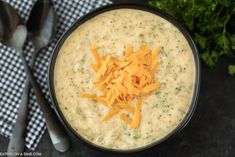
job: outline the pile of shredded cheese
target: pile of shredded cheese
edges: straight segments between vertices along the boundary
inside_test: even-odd
[[[94,88],[101,90],[103,94],[99,96],[94,94],[87,93],[83,93],[81,96],[96,101],[106,106],[109,110],[107,114],[101,120],[106,121],[118,114],[122,120],[128,124],[133,128],[137,128],[140,124],[141,118],[142,99],[153,91],[160,87],[160,82],[154,82],[155,73],[159,65],[159,61],[157,60],[159,52],[158,48],[153,49],[151,52],[146,45],[140,46],[139,50],[134,52],[133,47],[128,44],[125,46],[124,57],[123,61],[117,58],[109,55],[104,56],[100,56],[97,50],[98,49],[96,44],[93,44],[91,48],[92,53],[95,58],[96,62],[92,67],[96,74],[95,79]],[[137,101],[136,105],[131,104],[133,101]]]

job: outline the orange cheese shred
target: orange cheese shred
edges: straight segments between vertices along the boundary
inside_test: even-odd
[[[155,60],[152,64],[151,69],[152,72],[156,71],[160,63],[156,61]]]
[[[158,82],[154,83],[153,83],[144,87],[141,92],[143,94],[148,94],[149,92],[153,92],[152,91],[157,89],[160,88],[160,83]]]
[[[143,99],[154,91],[160,89],[160,83],[156,79],[156,70],[158,69],[160,62],[158,61],[158,57],[160,50],[159,48],[155,48],[151,51],[147,45],[141,45],[137,51],[134,51],[133,46],[129,44],[125,44],[125,49],[123,53],[124,57],[122,61],[120,58],[108,55],[102,56],[97,52],[98,48],[96,44],[92,44],[91,51],[95,59],[96,63],[92,64],[91,66],[95,73],[94,82],[94,88],[98,89],[102,92],[101,96],[93,94],[87,93],[83,93],[81,96],[85,98],[93,100],[103,105],[110,110],[103,116],[102,121],[106,121],[110,119],[119,113],[119,117],[132,128],[136,128],[140,125],[141,119],[141,113],[142,103]],[[134,106],[132,103],[133,101],[138,101]],[[127,114],[123,112],[121,112],[125,110],[131,114]]]
[[[126,44],[125,48],[126,48],[124,55],[126,57],[130,56],[132,54],[133,50],[133,48],[130,44]]]
[[[116,107],[112,107],[114,108],[111,108],[107,114],[102,118],[102,121],[107,121],[108,120],[117,114],[120,110],[120,109]]]
[[[120,119],[127,123],[127,124],[131,125],[132,121],[132,119],[128,117],[125,113],[120,113]]]
[[[122,109],[126,109],[133,114],[134,114],[135,110],[136,109],[129,104],[127,103],[119,103],[118,106],[119,107]]]
[[[157,56],[158,56],[160,49],[158,48],[154,48],[152,52],[152,62],[154,62],[155,61]]]
[[[91,46],[91,50],[93,55],[96,60],[97,63],[99,64],[101,61],[101,59],[97,51],[97,46],[98,45],[94,44]]]
[[[139,97],[137,103],[134,114],[133,119],[133,120],[130,125],[132,128],[137,128],[140,122],[141,114],[140,113],[141,111],[142,99],[143,98]]]
[[[81,96],[85,98],[91,99],[100,103],[108,107],[107,103],[105,103],[105,101],[101,98],[95,95],[87,93],[83,93]]]
[[[93,64],[91,65],[94,71],[97,72],[100,66],[98,65],[100,64],[95,63],[97,64]]]

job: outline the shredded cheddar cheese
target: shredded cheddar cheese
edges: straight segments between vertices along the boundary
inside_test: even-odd
[[[149,49],[146,45],[142,45],[135,53],[133,47],[129,44],[125,45],[124,57],[123,61],[117,58],[109,55],[104,56],[100,56],[98,52],[98,48],[96,44],[92,44],[91,49],[92,53],[96,61],[97,62],[91,65],[95,73],[95,80],[94,87],[100,90],[104,93],[99,96],[93,94],[87,93],[83,93],[81,96],[96,101],[102,104],[109,109],[108,113],[101,119],[104,121],[111,119],[115,115],[119,114],[121,120],[125,122],[133,128],[137,128],[139,126],[141,119],[141,115],[142,101],[144,97],[149,95],[153,91],[159,88],[161,83],[154,81],[155,76],[155,72],[159,66],[159,62],[157,58],[160,50],[156,48],[151,51]],[[136,105],[131,104],[133,101],[137,101]],[[125,109],[127,112],[124,112]],[[129,114],[125,114],[128,112]]]

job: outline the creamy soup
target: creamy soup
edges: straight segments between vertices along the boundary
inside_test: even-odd
[[[56,98],[61,110],[68,122],[78,134],[87,140],[93,143],[103,147],[115,149],[130,149],[145,146],[164,137],[173,131],[181,122],[187,114],[190,106],[194,90],[195,76],[195,64],[192,51],[187,41],[180,31],[172,24],[166,20],[154,14],[144,11],[133,9],[116,9],[116,10],[105,12],[94,17],[78,27],[66,40],[61,48],[56,61],[54,72],[54,82]],[[143,44],[147,44],[151,50],[156,47],[161,49],[158,58],[160,65],[155,74],[157,79],[161,85],[159,89],[153,92],[147,97],[143,99],[141,117],[141,121],[139,127],[134,129],[125,123],[117,116],[115,116],[106,122],[101,121],[101,117],[109,110],[97,102],[87,99],[81,98],[81,94],[85,92],[94,93],[99,93],[100,91],[93,88],[95,74],[90,65],[96,61],[90,51],[92,42],[97,42],[99,53],[102,55],[109,55],[123,58],[124,44],[129,43],[136,49]]]

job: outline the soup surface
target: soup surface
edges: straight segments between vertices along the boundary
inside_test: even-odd
[[[179,125],[186,115],[190,105],[194,89],[195,77],[195,65],[191,49],[187,41],[180,31],[173,25],[164,19],[154,14],[144,11],[133,9],[116,9],[116,10],[105,12],[94,17],[78,27],[66,40],[61,48],[56,61],[54,72],[54,83],[56,98],[62,112],[69,123],[77,133],[87,140],[93,143],[103,147],[115,149],[131,149],[147,145],[162,138],[170,133]],[[139,127],[134,129],[122,121],[119,116],[115,116],[106,122],[101,121],[101,117],[106,113],[108,109],[97,102],[80,97],[82,93],[86,92],[99,94],[99,90],[93,88],[95,74],[91,66],[95,61],[90,49],[93,42],[97,43],[100,55],[109,55],[122,58],[126,43],[133,45],[134,49],[138,49],[139,45],[146,44],[151,49],[156,48],[160,48],[160,52],[158,58],[160,65],[158,69],[155,73],[156,79],[160,82],[161,86],[158,90],[154,91],[147,97],[143,99],[141,117],[141,121]]]

